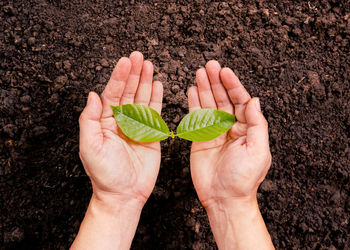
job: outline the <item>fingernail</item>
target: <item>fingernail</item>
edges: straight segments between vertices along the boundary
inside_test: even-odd
[[[260,102],[259,98],[256,98],[255,104],[257,111],[261,112],[261,109]]]

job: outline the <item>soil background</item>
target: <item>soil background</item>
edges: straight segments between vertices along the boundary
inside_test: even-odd
[[[277,249],[347,249],[350,244],[349,226],[350,200],[349,193],[350,79],[350,1],[323,0],[315,1],[237,1],[216,2],[202,0],[190,1],[157,1],[18,0],[0,2],[0,249],[67,249],[75,237],[91,196],[91,187],[78,156],[78,118],[85,104],[88,92],[92,90],[101,93],[117,60],[137,49],[155,64],[155,78],[163,82],[165,89],[163,116],[172,130],[188,111],[186,96],[187,88],[194,84],[195,70],[204,65],[207,60],[216,59],[223,65],[233,68],[252,96],[259,96],[270,127],[270,140],[273,162],[266,179],[259,189],[258,197],[262,213]],[[131,249],[217,249],[205,213],[199,202],[193,188],[189,171],[189,155],[190,143],[179,139],[163,141],[161,170],[153,193],[144,208]]]

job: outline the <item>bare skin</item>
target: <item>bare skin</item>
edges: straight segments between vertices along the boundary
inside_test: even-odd
[[[161,152],[159,143],[139,143],[126,138],[119,130],[113,116],[111,105],[119,105],[131,103],[147,105],[160,113],[162,105],[163,87],[160,82],[152,82],[153,66],[151,62],[144,60],[141,52],[133,52],[129,58],[120,58],[100,99],[96,93],[90,92],[86,106],[80,117],[80,156],[85,169],[91,180],[93,188],[93,195],[78,234],[71,248],[76,249],[129,249],[134,236],[142,208],[153,190],[159,170]],[[194,142],[192,146],[191,159],[191,174],[199,198],[207,211],[215,238],[220,249],[274,249],[260,213],[256,200],[257,188],[264,178],[270,165],[271,159],[268,143],[267,123],[260,110],[258,99],[250,96],[230,69],[222,69],[216,61],[209,61],[204,69],[198,70],[196,80],[199,87],[192,87],[189,91],[189,103],[190,111],[201,108],[215,108],[235,114],[238,121],[228,133],[215,140],[208,142]]]
[[[251,98],[232,70],[226,68],[222,69],[218,61],[209,61],[204,68],[198,70],[196,74],[196,80],[198,87],[192,87],[189,91],[189,106],[190,112],[202,108],[219,109],[235,115],[237,120],[229,132],[210,142],[193,142],[191,150],[191,171],[192,179],[200,201],[206,209],[216,241],[220,249],[274,249],[258,207],[256,197],[258,187],[265,177],[271,163],[271,157],[268,140],[268,129],[267,122],[260,110],[259,98]]]
[[[87,105],[82,113],[79,121],[80,125],[80,156],[85,169],[91,180],[93,188],[93,195],[87,212],[77,237],[73,244],[71,249],[126,249],[130,247],[138,222],[142,208],[152,191],[159,171],[161,151],[159,142],[153,143],[138,143],[125,138],[118,129],[110,106],[135,103],[149,106],[160,113],[162,105],[163,87],[160,82],[152,82],[153,74],[153,64],[149,61],[144,61],[143,56],[140,52],[133,52],[129,58],[121,58],[118,62],[104,91],[101,99],[96,93],[90,92]]]

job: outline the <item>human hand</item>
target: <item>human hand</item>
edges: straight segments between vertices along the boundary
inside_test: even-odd
[[[85,169],[91,180],[93,188],[93,194],[97,199],[114,203],[119,200],[124,204],[130,202],[138,205],[142,208],[152,191],[155,184],[159,169],[160,163],[160,143],[141,143],[133,141],[124,136],[118,127],[113,115],[111,105],[136,104],[141,104],[149,106],[160,113],[162,105],[163,87],[161,83],[156,81],[152,83],[153,73],[153,64],[149,61],[143,61],[143,55],[139,52],[133,52],[128,59],[124,57],[120,59],[114,69],[110,79],[103,92],[101,99],[95,92],[90,92],[87,104],[81,115],[79,120],[80,128],[80,157],[83,163]]]
[[[194,185],[200,200],[207,209],[218,202],[242,200],[255,200],[258,187],[265,177],[271,163],[271,156],[269,148],[268,135],[268,124],[260,110],[259,98],[251,98],[248,93],[234,73],[228,68],[221,68],[217,61],[209,61],[204,68],[199,69],[196,74],[196,81],[199,87],[190,87],[188,94],[190,112],[200,108],[219,109],[236,115],[237,121],[227,133],[214,140],[207,142],[193,142],[191,152],[191,173]]]

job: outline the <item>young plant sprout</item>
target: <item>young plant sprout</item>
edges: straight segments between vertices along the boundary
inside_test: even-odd
[[[173,131],[170,132],[168,127],[165,122],[157,112],[151,108],[140,104],[125,104],[127,105],[116,106],[112,106],[114,116],[122,132],[128,137],[139,142],[152,142],[164,140],[169,137],[173,138],[178,137],[191,141],[209,141],[214,139],[228,131],[231,128],[235,121],[235,116],[223,111],[212,109],[200,109],[187,114],[181,121],[176,131],[176,135]]]

